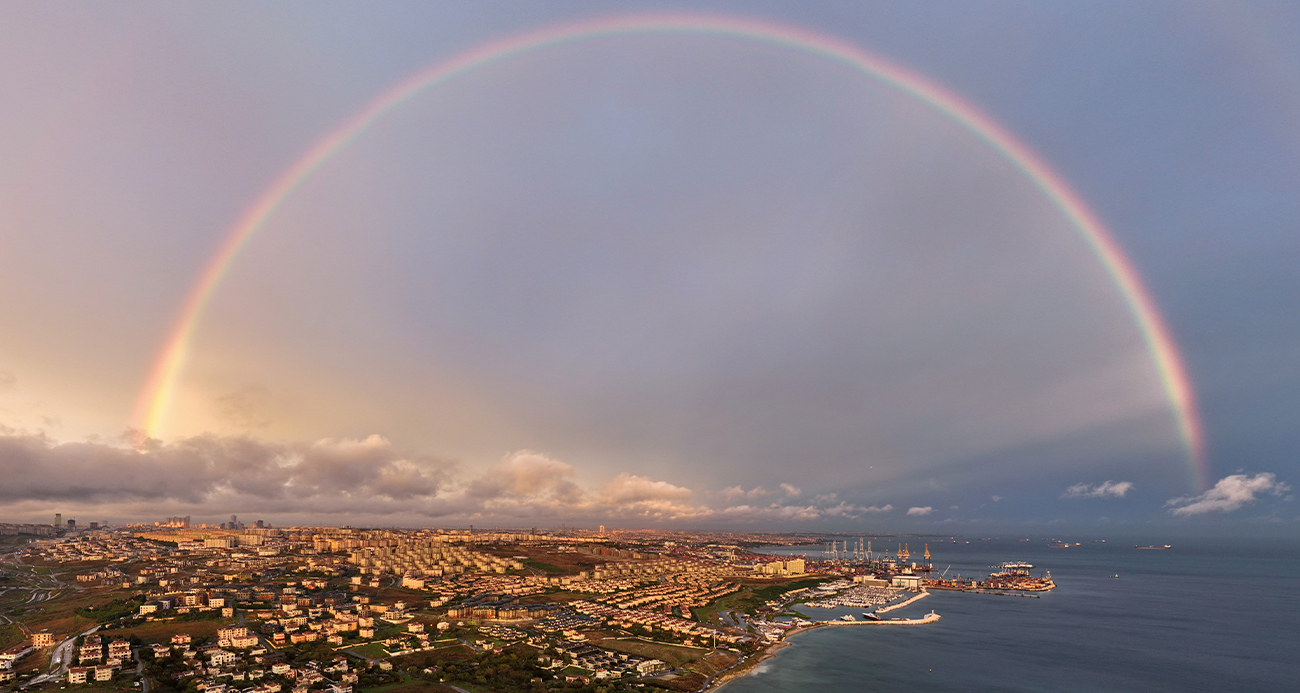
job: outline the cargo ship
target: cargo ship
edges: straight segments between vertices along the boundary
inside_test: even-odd
[[[1167,544],[1156,546],[1157,545],[1145,546],[1135,546],[1136,549],[1149,550],[1167,550],[1172,548],[1172,546]]]

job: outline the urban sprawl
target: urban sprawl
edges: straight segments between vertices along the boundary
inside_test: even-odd
[[[1009,564],[983,581],[932,575],[928,548],[915,558],[906,545],[874,553],[868,543],[785,534],[672,532],[651,530],[420,530],[247,526],[232,516],[229,522],[193,526],[187,517],[121,527],[56,518],[53,525],[0,525],[0,690],[66,688],[164,693],[418,693],[425,691],[608,691],[652,688],[701,692],[749,669],[795,631],[831,625],[904,625],[932,623],[939,615],[907,619],[883,616],[926,595],[928,589],[1041,591],[1052,588],[1050,577],[1032,577],[1028,564]],[[804,556],[760,553],[752,549],[774,545],[805,546]],[[870,611],[821,620],[808,614],[845,607]]]

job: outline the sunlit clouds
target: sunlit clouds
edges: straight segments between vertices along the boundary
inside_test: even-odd
[[[584,484],[575,467],[536,451],[517,450],[477,474],[450,460],[404,454],[382,435],[296,444],[274,444],[243,437],[206,436],[165,443],[153,439],[134,447],[123,441],[57,443],[44,436],[9,433],[0,437],[0,502],[11,506],[63,508],[96,507],[98,516],[134,512],[144,505],[160,508],[190,508],[189,512],[221,515],[230,510],[276,517],[353,518],[385,523],[430,521],[518,523],[619,520],[649,524],[704,520],[723,525],[759,521],[805,521],[860,518],[865,514],[890,512],[893,506],[861,507],[827,495],[799,504],[705,504],[692,489],[648,476],[624,472],[602,481]]]
[[[1197,496],[1182,497],[1171,499],[1167,503],[1171,513],[1177,516],[1190,516],[1211,513],[1227,513],[1236,511],[1259,500],[1262,495],[1281,496],[1290,490],[1290,485],[1278,480],[1273,473],[1259,473],[1254,475],[1244,474],[1235,474],[1220,479],[1213,488]]]

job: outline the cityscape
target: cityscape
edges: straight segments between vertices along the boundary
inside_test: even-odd
[[[1300,571],[1300,128],[1300,3],[1253,1],[798,0],[317,0],[71,3],[8,1],[0,13],[0,693],[789,693],[1026,691],[1058,693],[1272,691],[1294,688],[1300,604],[1286,587]]]
[[[6,546],[0,607],[6,615],[0,681],[23,688],[107,684],[153,691],[345,692],[426,683],[424,690],[588,690],[708,691],[765,660],[792,634],[827,625],[926,625],[941,616],[883,617],[928,595],[929,588],[1007,594],[1051,590],[1051,578],[1034,578],[1027,563],[983,581],[935,575],[928,545],[914,558],[909,537],[872,551],[870,541],[775,533],[722,533],[645,530],[414,530],[269,526],[264,520],[192,524],[189,516],[118,527],[83,527],[56,514],[55,524],[3,525]],[[810,618],[805,611],[859,609],[836,618]],[[803,549],[799,557],[759,552],[760,547]]]

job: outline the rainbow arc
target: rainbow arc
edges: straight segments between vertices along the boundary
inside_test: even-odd
[[[1188,453],[1195,483],[1203,489],[1210,487],[1204,442],[1193,390],[1177,346],[1134,266],[1102,223],[1065,181],[1027,146],[970,103],[926,78],[840,39],[800,28],[754,19],[702,14],[651,14],[592,19],[543,28],[488,42],[435,64],[390,88],[323,137],[273,180],[232,227],[190,289],[138,399],[132,423],[150,437],[163,435],[190,345],[207,306],[240,251],[290,194],[334,155],[382,117],[421,92],[491,64],[555,46],[612,37],[654,34],[698,35],[748,40],[779,46],[852,68],[864,75],[924,103],[978,137],[1023,174],[1049,199],[1079,232],[1122,295],[1155,366]]]

